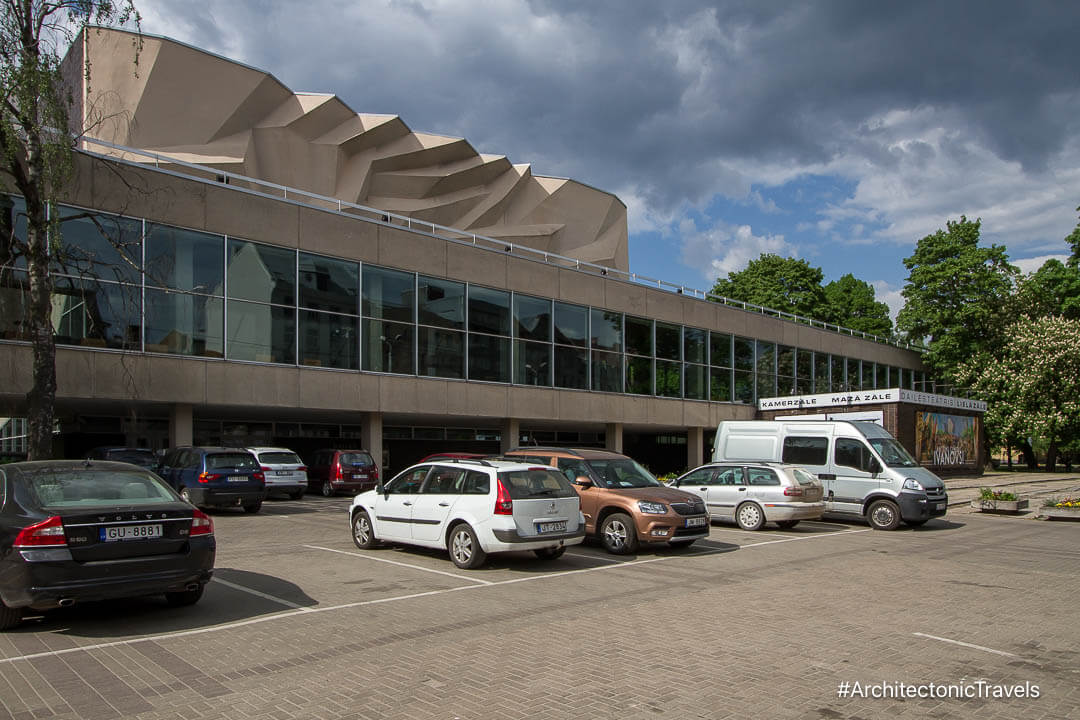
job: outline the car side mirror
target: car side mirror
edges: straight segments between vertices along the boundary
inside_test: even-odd
[[[576,484],[583,488],[593,487],[593,481],[587,476],[583,475],[579,475],[575,480]]]
[[[880,473],[883,470],[880,464],[877,460],[872,458],[870,461],[868,470],[870,473],[875,475]]]

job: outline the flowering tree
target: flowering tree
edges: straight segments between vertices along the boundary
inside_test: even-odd
[[[958,367],[958,379],[969,387],[975,395],[986,401],[989,408],[985,417],[988,433],[994,438],[1006,441],[1029,437],[1044,439],[1048,444],[1047,468],[1054,471],[1058,449],[1080,443],[1080,320],[1050,316],[1034,319],[1023,317],[1005,332],[1008,342]]]

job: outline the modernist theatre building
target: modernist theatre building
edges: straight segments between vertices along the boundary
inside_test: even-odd
[[[164,38],[147,36],[135,76],[129,34],[92,30],[77,42],[65,64],[82,91],[79,115],[84,132],[72,182],[57,208],[68,262],[56,269],[57,402],[62,452],[75,457],[93,445],[280,444],[305,452],[321,446],[365,446],[393,471],[432,451],[454,449],[494,452],[524,443],[602,446],[631,453],[661,472],[701,463],[719,420],[755,418],[757,399],[881,388],[922,389],[927,380],[919,353],[777,313],[708,301],[701,294],[629,273],[625,208],[616,196],[570,180],[534,176],[528,166],[477,152],[464,140],[414,132],[395,116],[358,115],[334,96],[294,93],[266,73]],[[0,413],[18,418],[31,382],[31,351],[24,335],[26,269],[16,263],[0,276]],[[0,218],[8,232],[22,232],[21,199],[10,190],[0,198]],[[92,57],[92,93],[80,81],[84,52]]]

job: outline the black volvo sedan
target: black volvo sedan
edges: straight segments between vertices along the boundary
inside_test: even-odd
[[[162,593],[171,606],[196,604],[212,574],[216,550],[212,519],[185,501],[153,473],[128,463],[86,460],[72,461],[59,460],[0,464],[0,631],[18,624],[26,609],[43,610],[85,602]]]

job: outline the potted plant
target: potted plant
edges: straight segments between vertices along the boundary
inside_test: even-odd
[[[1041,510],[1040,515],[1050,518],[1067,518],[1080,519],[1080,497],[1068,496],[1063,499],[1049,498],[1045,501]]]
[[[984,512],[1007,512],[1014,513],[1027,508],[1029,504],[1028,499],[1020,499],[1016,494],[1007,491],[997,490],[987,487],[982,487],[979,492],[979,497],[971,501],[971,507]]]

